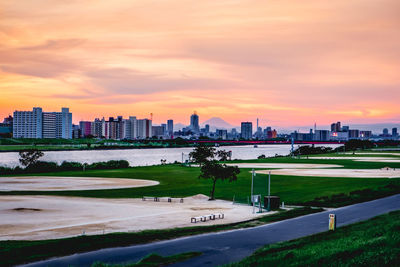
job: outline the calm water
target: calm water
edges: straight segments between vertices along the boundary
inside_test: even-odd
[[[161,163],[161,159],[167,160],[167,163],[172,163],[176,161],[182,162],[182,154],[184,160],[188,159],[188,154],[194,149],[189,147],[185,148],[136,149],[116,150],[100,150],[78,151],[52,151],[44,152],[44,156],[40,160],[61,163],[64,161],[71,161],[83,163],[89,163],[112,160],[127,160],[131,166],[137,166],[156,165]],[[260,145],[256,148],[248,145],[244,146],[226,146],[218,148],[221,150],[232,151],[232,159],[254,159],[263,154],[268,157],[277,155],[286,155],[290,153],[291,145],[281,144],[283,145]],[[0,166],[14,167],[19,165],[19,157],[17,152],[8,152],[6,153],[0,153]],[[323,145],[334,148],[340,145]],[[294,147],[297,148],[298,144]]]

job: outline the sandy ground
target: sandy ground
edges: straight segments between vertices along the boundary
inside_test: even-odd
[[[105,189],[126,188],[150,186],[160,184],[156,181],[135,179],[109,178],[87,177],[71,177],[29,176],[24,177],[0,177],[0,191],[52,191],[75,190],[84,190]]]
[[[396,159],[388,157],[355,157],[357,156],[351,157],[329,157],[325,156],[327,157],[310,157],[310,159],[336,159],[341,160],[339,159],[346,160],[351,160],[367,162],[394,162],[392,163],[400,162],[400,159]]]
[[[351,152],[347,152],[344,154],[353,155],[378,155],[385,156],[389,155],[398,156],[400,157],[400,153],[381,152],[380,153],[378,152],[357,152],[354,154]]]
[[[272,171],[266,170],[262,170],[256,171],[256,173],[267,174],[271,171],[271,174],[281,175],[300,176],[307,176],[330,177],[340,177],[363,178],[400,178],[400,169],[393,169],[389,168],[388,170],[386,169],[286,169],[270,170]]]
[[[83,232],[88,235],[116,232],[125,232],[149,229],[160,229],[167,228],[231,223],[251,219],[261,214],[252,214],[252,208],[244,205],[233,205],[232,202],[219,200],[213,201],[208,201],[208,197],[201,195],[183,199],[185,203],[180,203],[178,199],[173,199],[173,203],[169,203],[165,200],[161,202],[145,201],[138,199],[112,199],[90,198],[45,196],[0,196],[0,240],[35,240],[59,238],[81,235]],[[189,222],[191,217],[205,215],[222,211],[226,218],[213,221],[194,223]]]
[[[237,163],[235,164],[228,164],[226,165],[233,166],[237,166],[240,168],[271,168],[269,169],[278,168],[326,168],[343,167],[342,165],[328,164],[308,164],[288,163]]]

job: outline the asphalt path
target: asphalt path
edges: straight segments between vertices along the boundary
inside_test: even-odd
[[[206,234],[147,244],[120,248],[113,248],[105,249],[42,261],[26,265],[24,266],[90,266],[93,262],[98,261],[109,263],[117,263],[134,262],[151,253],[156,253],[164,256],[193,251],[203,252],[202,255],[174,265],[175,266],[215,266],[239,261],[244,258],[252,254],[257,249],[267,244],[290,240],[326,231],[328,230],[328,218],[330,213],[336,214],[338,227],[369,219],[376,216],[400,209],[400,194],[376,200],[348,206],[324,212],[299,217],[252,228],[241,229],[223,232]]]

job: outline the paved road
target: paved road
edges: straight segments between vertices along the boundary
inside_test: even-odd
[[[337,215],[337,227],[365,220],[395,210],[400,210],[400,194],[381,199],[340,208],[330,211],[313,214],[257,227],[218,233],[206,234],[178,239],[122,248],[116,248],[104,249],[92,252],[78,254],[35,263],[26,266],[89,266],[95,261],[101,261],[109,263],[118,263],[130,261],[136,261],[150,253],[157,253],[164,256],[191,251],[198,251],[203,252],[203,255],[174,265],[177,266],[213,266],[238,261],[252,254],[255,250],[264,245],[293,239],[325,231],[327,231],[328,225],[328,214],[333,213]]]

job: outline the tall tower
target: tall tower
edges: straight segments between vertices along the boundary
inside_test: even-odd
[[[191,115],[190,120],[190,126],[191,130],[195,133],[199,133],[200,129],[199,131],[199,116],[198,116],[196,111],[193,112],[195,113]]]

